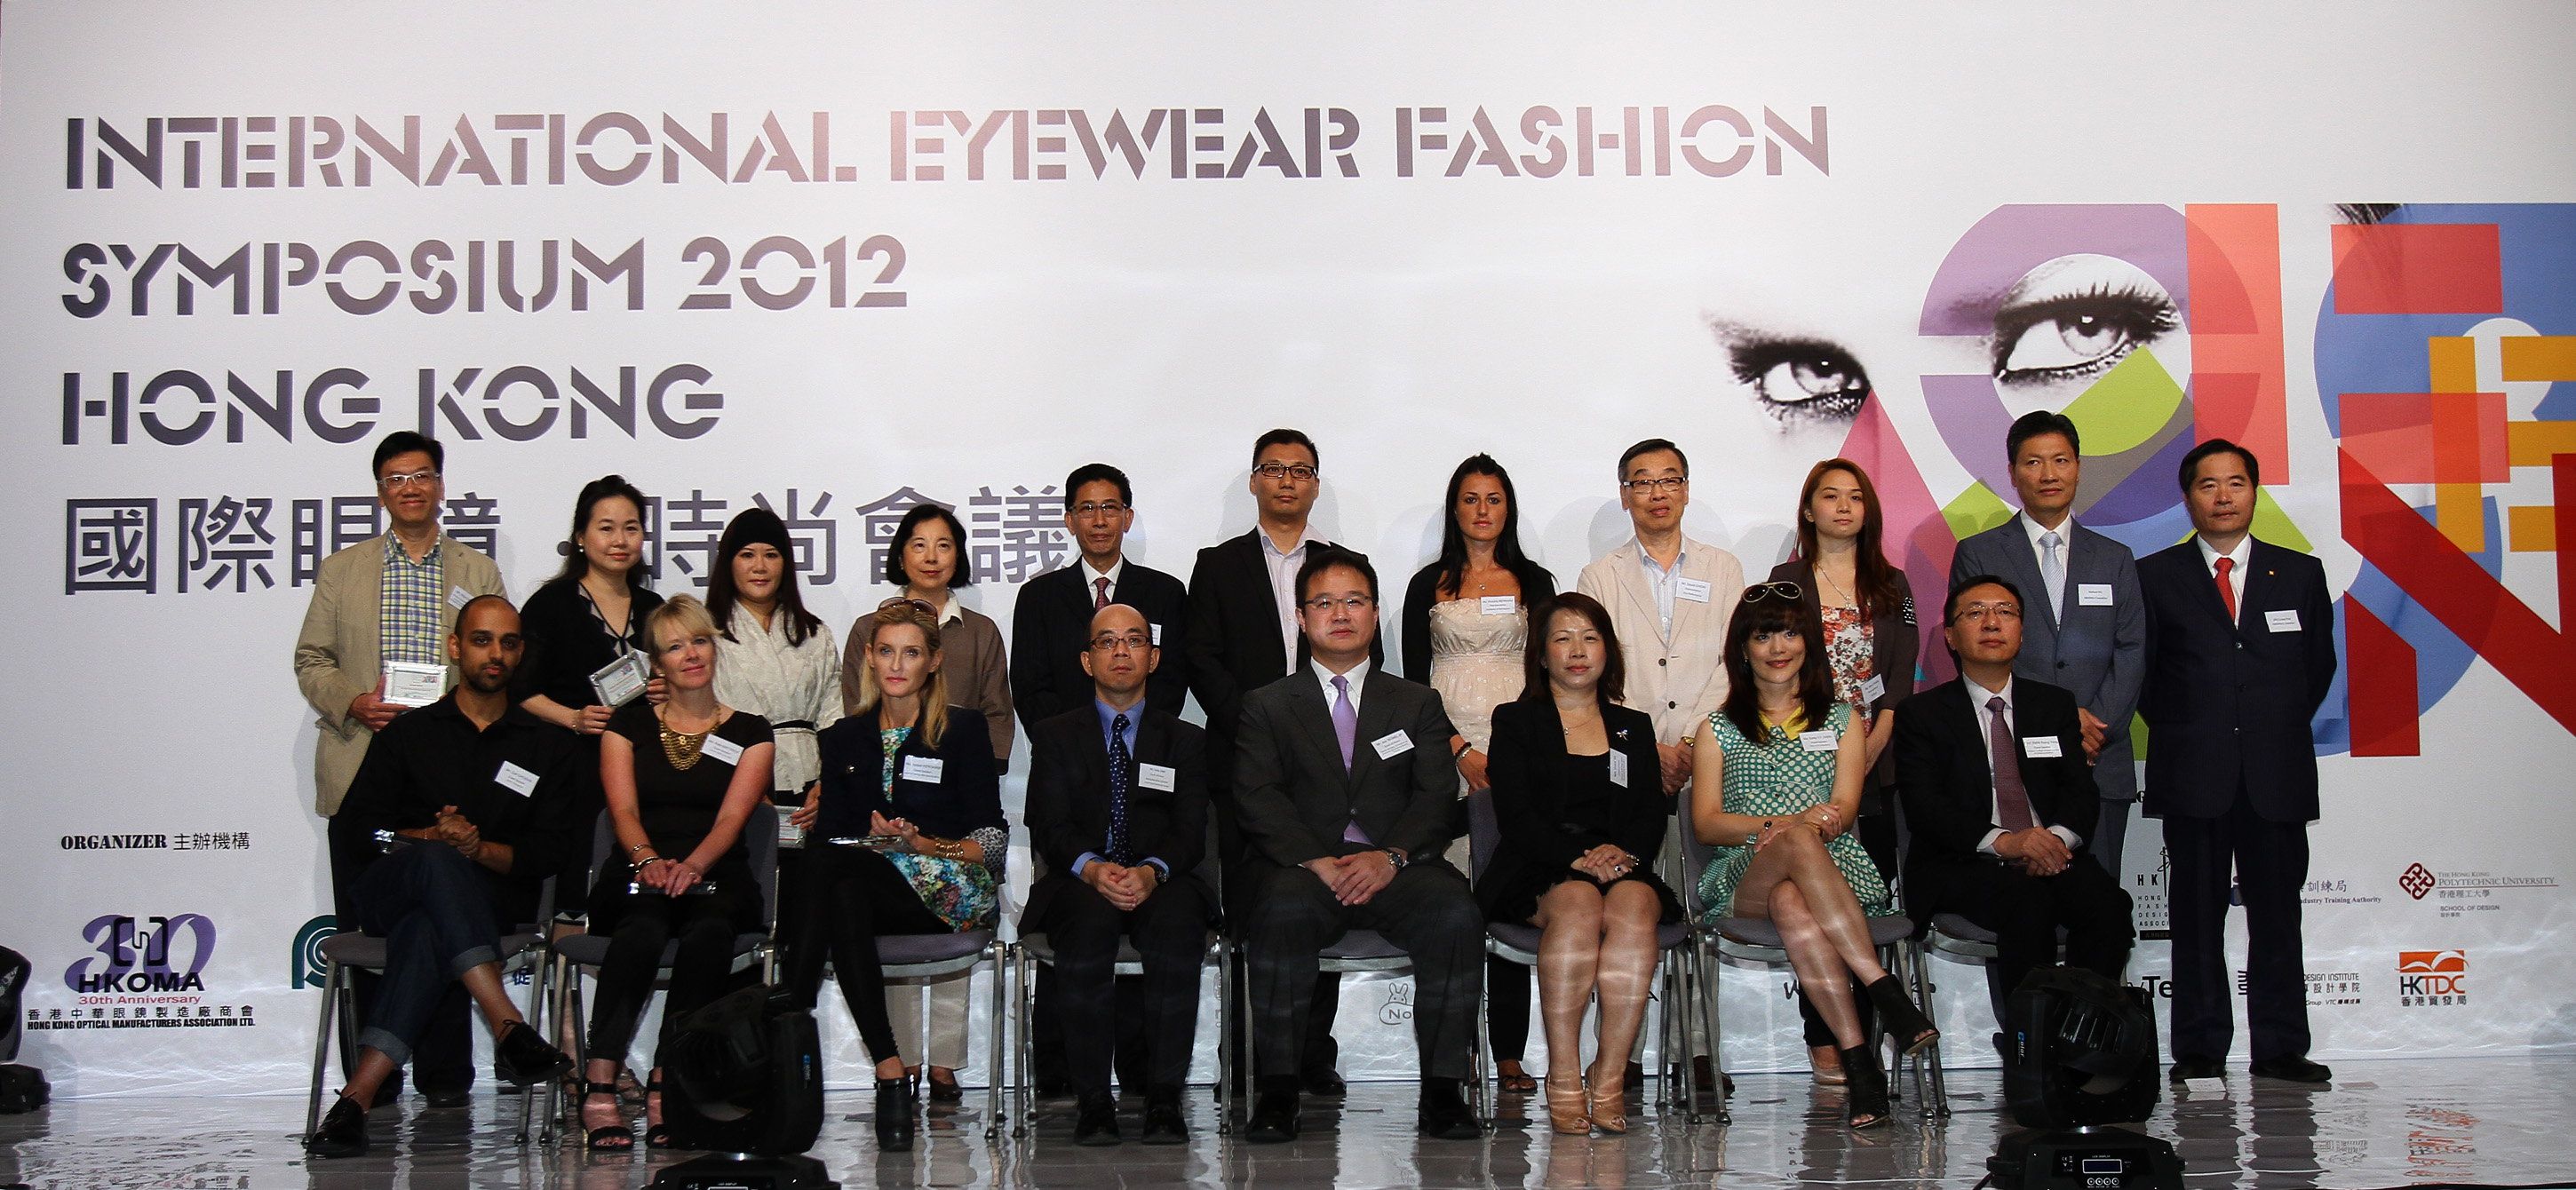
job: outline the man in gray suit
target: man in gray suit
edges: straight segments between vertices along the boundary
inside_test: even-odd
[[[1300,1071],[1320,951],[1351,928],[1376,930],[1411,957],[1417,987],[1413,1018],[1423,1077],[1418,1125],[1423,1135],[1478,1140],[1483,1131],[1461,1095],[1482,986],[1484,925],[1465,879],[1444,860],[1457,796],[1451,725],[1434,690],[1378,670],[1369,658],[1377,627],[1377,578],[1366,558],[1335,546],[1311,548],[1296,575],[1297,617],[1312,659],[1293,674],[1244,695],[1233,786],[1252,894],[1244,928],[1258,1094],[1245,1139],[1262,1144],[1295,1138]]]
[[[2123,839],[2138,789],[2129,727],[2146,675],[2146,612],[2133,554],[2126,546],[2075,522],[2070,513],[2079,489],[2080,441],[2075,424],[2060,412],[2036,411],[2013,422],[2006,442],[2021,512],[2010,521],[1960,542],[1950,568],[1952,582],[1987,574],[2008,577],[2025,593],[2022,648],[2012,668],[2017,676],[2067,689],[2076,696],[2084,749],[2095,765],[2093,776],[2099,795],[2098,825],[2088,833],[2086,851],[2116,880],[2120,878]]]

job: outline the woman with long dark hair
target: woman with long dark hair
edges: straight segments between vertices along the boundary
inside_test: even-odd
[[[593,677],[611,663],[629,658],[640,667],[649,651],[643,625],[662,600],[647,584],[642,560],[644,495],[621,476],[612,474],[593,480],[580,490],[559,573],[533,592],[521,612],[527,659],[513,683],[513,697],[536,717],[594,740],[604,732],[618,704],[605,702]]]

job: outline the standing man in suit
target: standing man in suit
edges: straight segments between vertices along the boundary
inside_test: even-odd
[[[2086,831],[2086,850],[2116,882],[2120,877],[2123,841],[2137,791],[2134,750],[2129,731],[2146,670],[2146,613],[2133,554],[2127,547],[2076,522],[2070,514],[2080,486],[2080,441],[2073,421],[2057,411],[2036,411],[2019,418],[2008,431],[2007,448],[2021,511],[2013,519],[1960,542],[1950,568],[1954,588],[1970,576],[2002,575],[2031,597],[2023,604],[2022,647],[2014,666],[2016,675],[2067,689],[2077,699],[2084,754],[2093,761],[2100,819]]]
[[[316,812],[332,822],[326,831],[335,914],[344,924],[359,921],[354,897],[359,877],[374,855],[375,842],[361,827],[334,818],[376,734],[412,704],[386,701],[388,678],[434,670],[442,675],[424,703],[455,684],[455,672],[445,651],[448,618],[476,596],[506,594],[494,561],[438,529],[443,489],[443,446],[420,433],[400,431],[387,435],[374,449],[371,470],[389,530],[334,553],[321,562],[292,658],[298,685],[319,718],[315,762]],[[463,1107],[474,1078],[462,993],[443,1001],[416,1047],[415,1071],[433,1107]],[[361,974],[354,983],[361,1025],[374,999],[376,977]],[[382,1084],[386,1101],[399,1094],[398,1078]]]
[[[1248,483],[1259,516],[1254,530],[1200,551],[1189,583],[1188,651],[1190,680],[1205,713],[1209,737],[1210,777],[1227,905],[1240,906],[1247,891],[1242,879],[1244,849],[1232,775],[1237,727],[1247,695],[1283,677],[1302,662],[1295,576],[1316,549],[1331,546],[1312,535],[1308,520],[1320,492],[1319,454],[1307,434],[1283,427],[1266,432],[1256,442]],[[1339,1096],[1345,1088],[1335,1069],[1337,1048],[1330,1035],[1338,1001],[1339,977],[1318,975],[1303,1076],[1307,1094]],[[1369,659],[1376,664],[1383,656],[1372,634]]]
[[[1444,858],[1457,798],[1451,727],[1436,691],[1383,671],[1371,658],[1378,619],[1376,574],[1364,556],[1323,546],[1310,552],[1296,576],[1300,623],[1312,660],[1296,674],[1245,696],[1235,772],[1251,904],[1243,916],[1259,1092],[1245,1138],[1260,1144],[1295,1139],[1301,1061],[1320,950],[1351,928],[1375,929],[1410,957],[1417,987],[1413,1019],[1422,1075],[1418,1128],[1424,1136],[1480,1140],[1483,1129],[1461,1096],[1482,987],[1484,923],[1465,880]]]
[[[1022,589],[1014,615],[1008,664],[1013,707],[1032,734],[1042,722],[1091,705],[1094,679],[1089,674],[1093,616],[1113,604],[1140,610],[1151,641],[1165,662],[1152,669],[1144,687],[1147,706],[1165,714],[1179,716],[1187,695],[1186,593],[1180,579],[1123,558],[1123,541],[1135,517],[1131,483],[1122,470],[1102,462],[1077,467],[1065,481],[1065,523],[1081,551],[1076,563],[1032,578]],[[1068,1087],[1062,1029],[1055,992],[1058,968],[1041,967],[1036,982],[1032,1028],[1035,1081],[1042,1093],[1060,1093]],[[1141,1055],[1144,1045],[1141,1015],[1129,1009],[1140,994],[1133,979],[1121,981],[1120,1050]],[[1141,1061],[1123,1068],[1142,1077]]]
[[[2026,614],[2022,593],[2008,579],[1973,574],[1949,594],[1944,612],[1945,638],[1963,676],[1909,698],[1895,730],[1898,785],[1912,833],[1906,888],[1918,913],[1957,913],[1998,935],[1996,977],[2007,993],[2035,968],[2055,963],[2059,927],[2065,928],[2069,963],[2118,983],[2135,937],[2130,897],[2082,846],[2098,814],[2094,770],[2086,756],[2080,704],[2070,691],[2017,673]]]
[[[2140,708],[2154,733],[2146,777],[2146,812],[2163,820],[2168,852],[2174,985],[2172,1035],[2173,1079],[2220,1077],[2232,1042],[2233,1014],[2224,950],[2231,868],[2244,905],[2249,936],[2246,1000],[2254,1075],[2310,1083],[2328,1082],[2330,1069],[2309,1059],[2299,899],[2308,869],[2307,823],[2320,816],[2312,723],[2336,672],[2332,603],[2317,559],[2249,535],[2259,487],[2259,463],[2250,450],[2213,438],[2185,455],[2179,476],[2195,537],[2141,560],[2138,569],[2148,612],[2150,661]]]
[[[1109,1088],[1113,1042],[1113,970],[1121,937],[1131,938],[1143,961],[1149,1030],[1144,1063],[1147,1104],[1142,1139],[1149,1144],[1179,1144],[1188,1139],[1179,1104],[1195,1035],[1201,956],[1216,901],[1195,871],[1206,844],[1207,798],[1203,731],[1150,704],[1146,688],[1163,652],[1151,641],[1149,621],[1135,607],[1114,603],[1095,613],[1082,663],[1092,680],[1093,702],[1031,727],[1033,764],[1027,798],[1027,827],[1044,871],[1031,889],[1021,928],[1046,933],[1054,947],[1067,1062],[1080,1105],[1074,1136],[1079,1145],[1116,1144],[1120,1138]]]

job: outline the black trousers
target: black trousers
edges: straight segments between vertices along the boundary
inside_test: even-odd
[[[1196,1028],[1202,959],[1211,914],[1196,889],[1186,883],[1163,886],[1133,911],[1120,911],[1087,884],[1075,882],[1060,888],[1035,929],[1045,932],[1054,949],[1058,976],[1053,988],[1062,1022],[1067,1072],[1077,1094],[1107,1095],[1118,1028],[1118,991],[1113,973],[1121,938],[1132,940],[1144,966],[1142,1014],[1147,1022],[1143,1068],[1144,1088],[1156,1092],[1176,1092],[1186,1080]]]
[[[872,1058],[880,1062],[899,1053],[888,1013],[879,936],[953,933],[950,927],[924,905],[908,880],[883,854],[856,847],[825,847],[806,853],[802,935],[790,951],[787,985],[796,1004],[811,1009],[817,1000],[824,964],[828,958],[853,1019]]]
[[[2165,817],[2164,831],[2171,862],[2168,880],[2174,983],[2171,1050],[2175,1059],[2224,1060],[2233,1042],[2233,1007],[2224,948],[2231,870],[2245,910],[2248,934],[2247,1011],[2252,1057],[2257,1061],[2305,1055],[2311,1042],[2306,1013],[2300,898],[2311,856],[2305,822],[2275,822],[2258,815],[2241,792],[2225,815],[2209,818]]]
[[[1255,1072],[1264,1077],[1290,1076],[1305,1069],[1309,1017],[1316,988],[1320,951],[1351,928],[1376,929],[1411,958],[1416,986],[1413,1021],[1423,1077],[1466,1079],[1478,1003],[1482,995],[1485,925],[1464,878],[1445,865],[1425,864],[1406,867],[1368,903],[1341,906],[1321,879],[1303,868],[1272,865],[1260,874],[1243,924]]]
[[[1993,976],[2006,996],[2033,970],[2057,962],[2058,929],[2065,928],[2066,963],[2119,983],[2136,936],[2130,897],[2089,855],[2079,852],[2064,871],[2043,878],[1998,861],[1927,866],[1919,872],[1926,913],[1955,912],[1998,936]]]
[[[733,945],[744,924],[730,889],[715,895],[674,897],[655,892],[625,893],[621,887],[612,894],[595,887],[591,896],[594,926],[606,923],[611,941],[599,974],[587,1057],[624,1062],[668,944],[676,938],[677,944],[659,1037],[666,1044],[687,1015],[725,992],[733,957]]]
[[[469,998],[460,985],[450,984],[437,1000],[428,1019],[411,1046],[410,1065],[416,1084],[424,1091],[469,1091],[475,1082],[469,1019]],[[351,821],[336,817],[327,820],[326,841],[333,886],[333,910],[340,929],[357,930],[362,920],[357,895],[365,870],[380,856],[378,841]],[[365,1029],[375,1016],[381,978],[370,972],[353,970],[348,973],[356,1007],[351,1036]],[[353,1074],[358,1055],[356,1046],[340,1047],[343,1076]],[[387,1085],[399,1092],[400,1072]]]

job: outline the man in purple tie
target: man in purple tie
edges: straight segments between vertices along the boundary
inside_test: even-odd
[[[1380,670],[1370,662],[1378,615],[1376,575],[1365,557],[1334,547],[1311,549],[1296,574],[1297,620],[1312,659],[1295,674],[1245,695],[1237,742],[1235,787],[1251,896],[1243,924],[1258,1096],[1245,1138],[1260,1144],[1294,1139],[1303,1052],[1320,951],[1351,929],[1375,930],[1411,958],[1416,984],[1414,1023],[1422,1075],[1419,1127],[1424,1136],[1479,1139],[1483,1130],[1461,1096],[1482,988],[1484,925],[1465,880],[1441,855],[1451,838],[1456,795],[1451,729],[1436,691]]]

